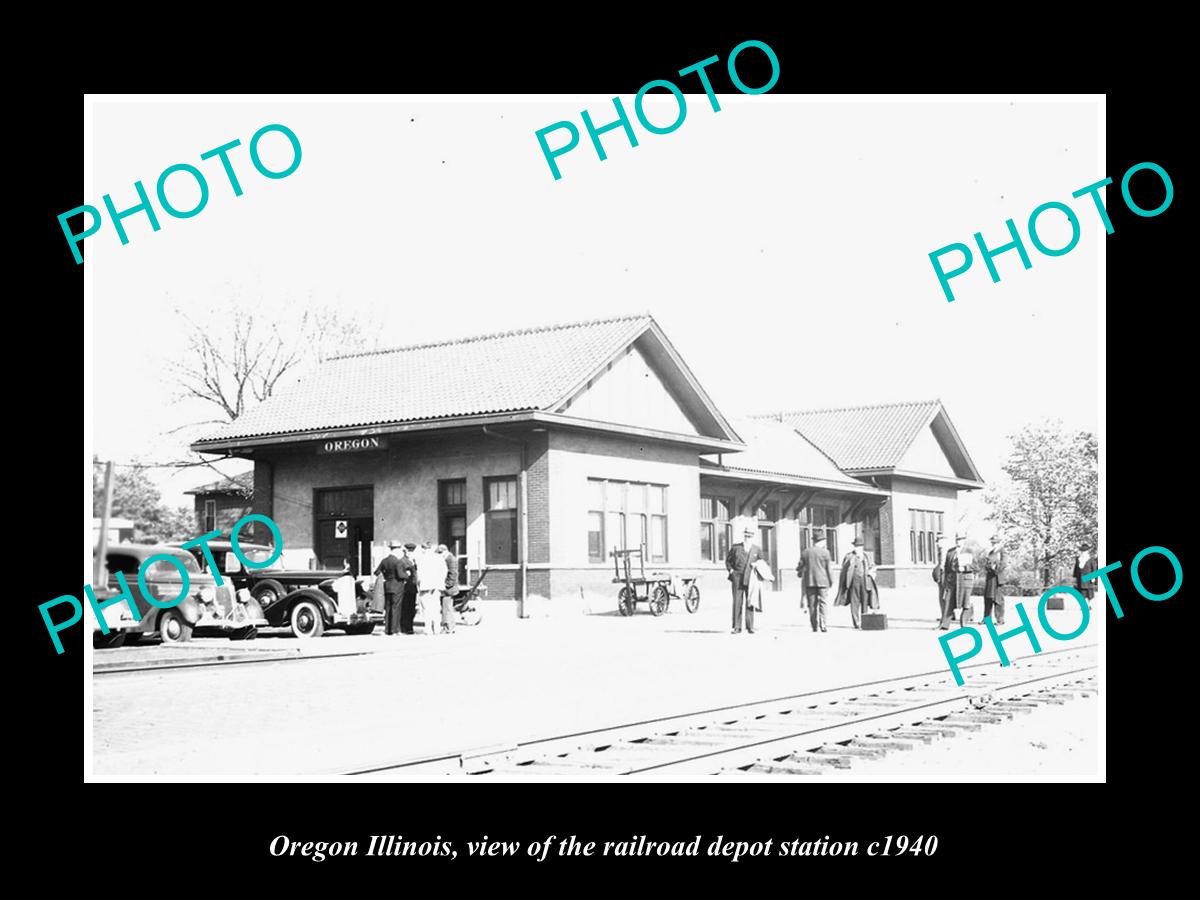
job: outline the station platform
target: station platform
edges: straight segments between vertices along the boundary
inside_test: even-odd
[[[655,618],[641,604],[631,618],[618,615],[614,596],[611,611],[549,605],[519,620],[511,603],[485,602],[483,623],[449,635],[347,636],[335,632],[305,643],[282,632],[235,644],[223,639],[196,639],[186,649],[137,647],[94,653],[98,668],[149,654],[195,660],[233,652],[243,664],[101,672],[93,674],[94,775],[260,778],[320,775],[517,742],[925,672],[948,671],[938,638],[935,590],[883,590],[880,596],[889,627],[881,631],[853,630],[848,608],[830,606],[828,633],[813,633],[795,592],[766,594],[756,634],[731,634],[731,599],[706,595],[695,615],[673,602],[669,613]],[[1047,613],[1054,628],[1066,634],[1079,626],[1081,611],[1069,603],[1067,609]],[[1094,609],[1088,629],[1072,643],[1098,643],[1104,616]],[[1011,656],[1031,654],[1027,639],[1020,635],[1005,644]],[[1021,599],[1036,628],[1037,598]],[[1069,646],[1038,632],[1044,650]],[[973,662],[996,661],[988,641]],[[1019,622],[1009,599],[1008,629]],[[982,614],[982,598],[976,598],[976,618]]]

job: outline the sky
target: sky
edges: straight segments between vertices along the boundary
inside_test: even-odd
[[[735,415],[940,398],[986,481],[999,476],[1011,432],[1046,416],[1095,432],[1100,401],[1096,352],[1103,228],[1089,199],[1073,200],[1070,193],[1104,178],[1098,101],[1001,98],[904,102],[765,95],[720,97],[720,113],[702,95],[688,95],[685,121],[673,134],[651,135],[635,121],[636,149],[619,129],[602,136],[609,159],[599,161],[580,122],[586,108],[598,125],[615,117],[611,97],[425,98],[93,99],[86,202],[102,208],[106,192],[119,210],[136,204],[135,179],[151,194],[162,170],[186,162],[204,172],[211,192],[206,208],[189,219],[159,213],[161,229],[155,233],[142,213],[124,219],[130,242],[122,247],[110,220],[84,244],[92,304],[91,452],[120,463],[178,460],[213,410],[177,399],[168,364],[183,353],[186,337],[177,307],[211,329],[227,325],[213,312],[233,300],[270,316],[289,316],[308,303],[328,304],[371,325],[382,347],[649,311],[723,413]],[[931,252],[981,232],[991,248],[1008,242],[1005,219],[1013,218],[1023,234],[1032,209],[1052,199],[1072,206],[1083,228],[1077,247],[1060,257],[1041,256],[1025,238],[1033,266],[1026,271],[1014,251],[995,258],[1002,281],[992,284],[979,253],[971,270],[951,282],[957,300],[948,304],[928,259]],[[273,122],[288,126],[300,141],[303,159],[293,175],[272,181],[255,172],[246,149],[255,130]],[[573,120],[582,133],[580,146],[557,159],[563,178],[553,179],[534,132],[560,120]],[[170,503],[191,504],[181,491],[217,477],[202,470],[150,470]],[[238,138],[230,158],[245,193],[235,198],[218,161],[200,154]],[[260,143],[264,164],[282,170],[292,158],[287,141],[276,132]],[[1053,211],[1039,220],[1039,237],[1053,248],[1070,238],[1065,218]],[[184,210],[199,196],[188,175],[172,175],[167,196]],[[668,123],[677,113],[673,98],[650,96],[645,109],[653,122]]]

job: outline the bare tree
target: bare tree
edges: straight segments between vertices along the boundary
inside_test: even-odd
[[[274,318],[252,308],[231,303],[228,309],[201,323],[179,307],[175,312],[183,321],[188,337],[188,347],[181,359],[170,363],[172,376],[180,391],[180,399],[197,399],[219,407],[220,417],[205,422],[225,422],[235,420],[251,407],[269,398],[285,376],[310,363],[315,363],[333,355],[365,349],[368,342],[364,328],[355,320],[346,317],[331,307],[310,307],[292,317]]]

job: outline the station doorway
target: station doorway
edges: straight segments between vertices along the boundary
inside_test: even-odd
[[[352,574],[357,576],[371,573],[371,546],[374,535],[373,487],[319,488],[314,490],[314,551],[322,568],[339,569],[349,566]]]

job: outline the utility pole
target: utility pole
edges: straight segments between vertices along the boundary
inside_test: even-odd
[[[105,564],[108,541],[108,533],[112,502],[113,474],[113,463],[110,459],[105,465],[104,494],[101,515],[100,531],[94,559],[93,590],[102,591],[106,585],[102,580],[105,574]]]

